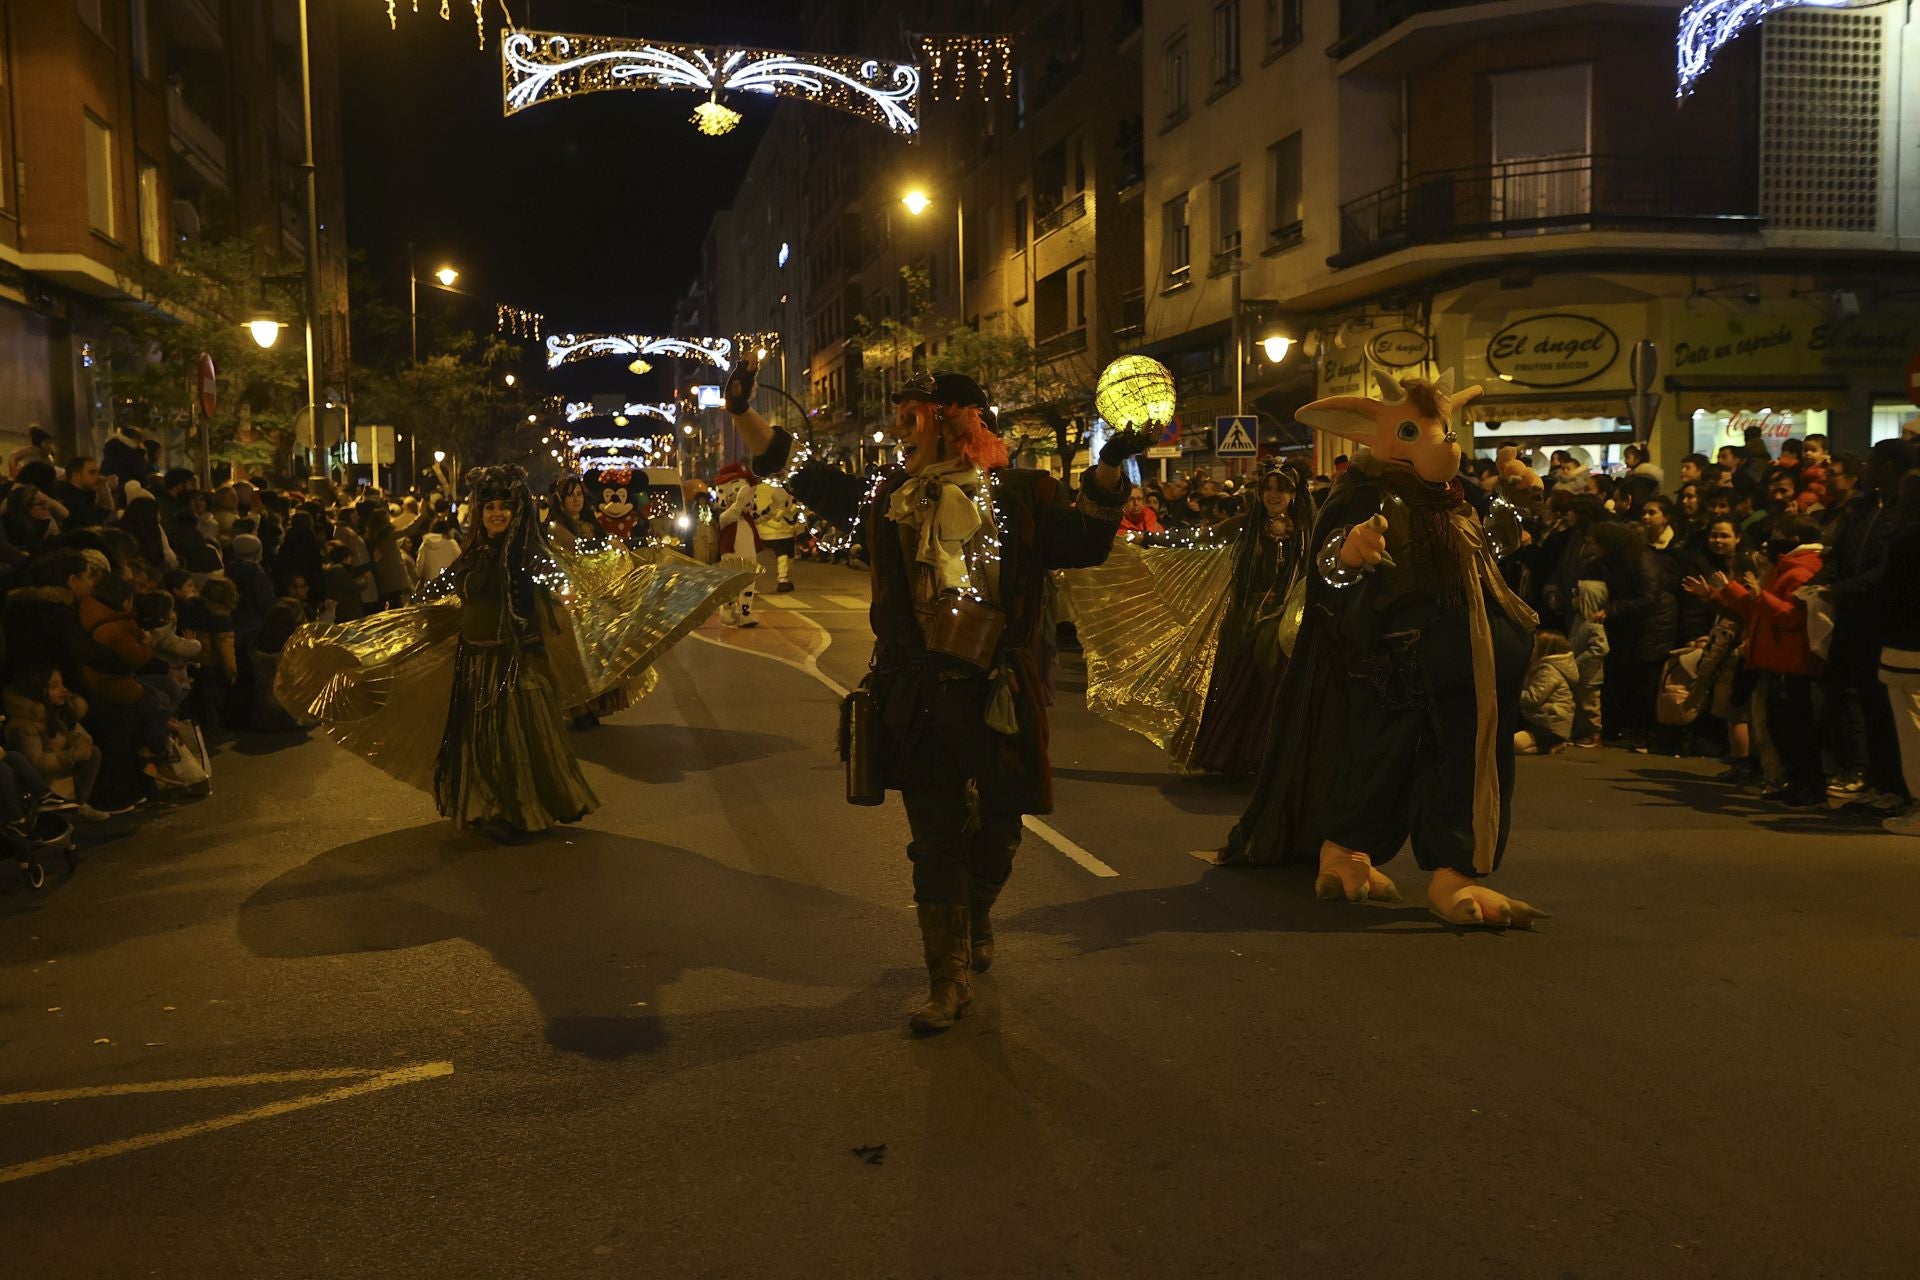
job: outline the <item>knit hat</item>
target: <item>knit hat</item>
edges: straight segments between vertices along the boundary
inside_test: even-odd
[[[240,534],[233,537],[230,545],[233,556],[239,561],[247,563],[257,563],[261,560],[264,550],[263,543],[257,536],[250,534]]]

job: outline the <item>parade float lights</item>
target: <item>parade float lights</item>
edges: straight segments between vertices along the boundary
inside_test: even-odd
[[[1676,96],[1683,97],[1691,93],[1694,83],[1710,68],[1714,55],[1724,46],[1748,28],[1757,25],[1768,15],[1783,9],[1802,7],[1839,8],[1853,7],[1857,0],[1690,0],[1679,17],[1676,42],[1677,83]]]

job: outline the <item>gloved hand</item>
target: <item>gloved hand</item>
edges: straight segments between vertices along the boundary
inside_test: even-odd
[[[1126,430],[1115,433],[1103,446],[1097,459],[1101,465],[1119,466],[1129,458],[1137,456],[1153,445],[1157,433],[1141,430]]]
[[[723,391],[724,406],[730,415],[737,416],[744,414],[749,410],[756,386],[759,363],[756,357],[749,352],[733,365]]]

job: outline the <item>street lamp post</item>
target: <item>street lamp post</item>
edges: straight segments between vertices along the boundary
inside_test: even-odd
[[[956,294],[958,302],[959,322],[964,326],[967,322],[967,308],[965,262],[964,217],[964,195],[956,185],[954,190],[956,209],[956,260],[957,282]],[[909,189],[902,197],[901,202],[913,216],[920,217],[933,203],[932,199],[922,188]]]
[[[299,47],[301,67],[303,136],[303,171],[306,220],[306,247],[304,324],[308,422],[312,434],[313,464],[317,473],[324,475],[323,447],[324,429],[320,419],[315,345],[316,311],[318,305],[319,237],[317,187],[317,164],[315,155],[309,0],[298,0]]]

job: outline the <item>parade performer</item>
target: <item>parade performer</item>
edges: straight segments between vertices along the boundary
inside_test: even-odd
[[[555,547],[546,535],[520,467],[489,467],[468,474],[469,517],[460,557],[407,605],[342,625],[302,628],[283,649],[275,690],[284,707],[308,710],[338,740],[393,776],[434,794],[440,814],[502,839],[578,820],[598,805],[561,730],[560,706],[578,705],[636,676],[740,586],[740,573],[676,557],[645,566],[624,563],[611,579],[578,554]]]
[[[872,554],[870,619],[877,640],[864,694],[875,711],[886,789],[900,791],[912,837],[908,852],[929,983],[929,999],[910,1019],[916,1032],[949,1028],[972,999],[971,971],[985,971],[992,959],[991,909],[1010,874],[1025,815],[1051,812],[1052,793],[1047,741],[1044,606],[1048,570],[1098,563],[1112,547],[1129,484],[1118,465],[1152,442],[1144,432],[1112,439],[1083,478],[1078,501],[1047,472],[1012,468],[985,393],[964,374],[918,375],[893,396],[906,464],[880,483],[866,517]]]
[[[625,554],[604,529],[582,476],[568,474],[555,481],[548,498],[549,534],[556,547],[597,560],[614,558],[613,572],[618,572],[618,562]],[[603,717],[626,709],[652,688],[653,672],[648,668],[637,689],[628,684],[617,685],[585,703],[567,707],[563,713],[574,730],[583,730],[599,726]]]
[[[1397,889],[1379,869],[1410,838],[1435,914],[1457,925],[1523,926],[1545,914],[1482,883],[1498,868],[1509,833],[1514,731],[1536,615],[1506,586],[1489,520],[1469,497],[1494,500],[1458,480],[1461,451],[1452,417],[1480,388],[1453,389],[1451,370],[1436,380],[1380,378],[1386,398],[1334,397],[1305,406],[1295,416],[1315,429],[1368,445],[1330,493],[1313,532],[1305,615],[1279,695],[1279,710],[1250,805],[1216,859],[1224,863],[1266,864],[1317,861],[1316,894],[1330,900],[1397,899]]]
[[[762,479],[755,487],[752,502],[755,513],[755,526],[762,549],[773,558],[776,577],[776,594],[795,590],[789,576],[798,526],[793,499],[785,488]]]
[[[732,462],[720,469],[715,478],[717,517],[721,563],[734,565],[757,576],[760,571],[759,554],[762,544],[756,525],[756,512],[754,506],[755,477],[745,463]],[[750,629],[758,624],[752,613],[755,579],[751,577],[736,598],[723,606],[722,613],[728,624]]]
[[[1313,524],[1312,502],[1291,470],[1272,462],[1261,470],[1256,500],[1243,514],[1233,553],[1229,604],[1216,645],[1209,689],[1193,756],[1195,766],[1233,777],[1250,777],[1256,772],[1272,729],[1275,694],[1292,639],[1303,603],[1308,534]]]

